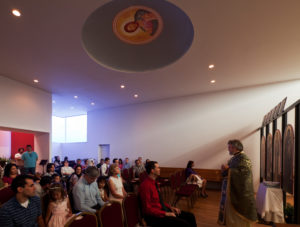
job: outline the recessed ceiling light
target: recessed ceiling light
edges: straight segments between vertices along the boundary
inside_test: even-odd
[[[32,81],[35,83],[39,83],[39,80],[35,79]]]
[[[54,100],[51,102],[54,104],[57,102]]]
[[[207,67],[210,69],[216,68],[215,67],[215,65],[213,64],[211,64]]]
[[[138,94],[134,94],[134,98],[138,98],[140,96]]]
[[[72,106],[69,108],[73,110],[75,108]]]
[[[124,89],[125,87],[126,86],[122,84],[121,86],[120,84],[121,89]]]
[[[94,106],[96,104],[93,102],[91,102],[91,105]]]
[[[12,12],[13,15],[17,17],[20,17],[21,15],[20,11],[16,9],[13,9]]]
[[[79,97],[76,95],[73,97],[76,99]]]
[[[216,80],[211,80],[210,83],[214,84],[215,82],[216,84]]]

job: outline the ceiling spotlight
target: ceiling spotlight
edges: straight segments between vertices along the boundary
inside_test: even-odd
[[[54,104],[57,102],[54,100],[51,102]]]
[[[134,94],[134,98],[138,98],[140,96],[138,94]]]
[[[123,89],[125,88],[125,85],[121,84],[123,85],[120,85],[120,88]]]
[[[215,67],[215,65],[213,64],[211,64],[207,67],[210,69],[216,68]]]
[[[73,97],[76,99],[79,97],[76,95]]]
[[[75,108],[72,106],[69,108],[72,110]]]
[[[20,11],[16,9],[13,9],[12,12],[13,15],[17,17],[20,17],[21,15]]]
[[[211,80],[210,83],[214,84],[215,82],[216,84],[216,80]]]
[[[35,79],[32,81],[35,83],[39,83],[39,80]]]
[[[94,106],[96,104],[93,102],[91,102],[91,105]]]

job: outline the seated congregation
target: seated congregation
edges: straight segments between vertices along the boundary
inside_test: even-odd
[[[207,198],[206,188],[207,180],[202,178],[194,168],[194,161],[189,161],[186,168],[182,171],[178,171],[166,178],[161,177],[161,169],[158,162],[147,160],[144,164],[141,158],[137,159],[132,167],[127,157],[123,163],[121,159],[114,159],[110,165],[110,159],[106,158],[96,165],[92,160],[85,161],[85,165],[81,165],[81,159],[77,160],[74,166],[70,166],[67,156],[62,164],[57,156],[54,163],[48,163],[46,174],[35,173],[35,168],[31,167],[30,171],[20,170],[13,160],[4,167],[4,176],[1,176],[2,186],[0,190],[0,226],[47,226],[51,227],[68,226],[80,226],[84,225],[108,227],[119,227],[149,226],[156,227],[164,226],[193,227],[197,226],[196,219],[193,213],[180,210],[175,206],[182,197],[192,206],[198,197]],[[228,145],[229,154],[233,156],[222,168],[223,181],[218,223],[224,225],[232,227],[251,226],[257,219],[254,197],[251,162],[244,152],[242,143],[237,140],[229,140]],[[165,200],[172,193],[172,200]]]
[[[188,226],[192,227],[197,226],[195,218],[193,214],[176,208],[174,203],[170,204],[164,202],[164,197],[171,187],[171,182],[167,179],[160,178],[160,168],[158,163],[147,159],[144,164],[140,156],[132,166],[127,157],[123,164],[122,159],[114,159],[112,165],[109,158],[102,159],[96,166],[92,160],[84,161],[84,165],[81,165],[82,160],[77,159],[74,166],[69,166],[69,162],[67,156],[62,163],[56,156],[54,163],[48,163],[44,174],[37,173],[33,174],[24,173],[24,169],[17,166],[14,160],[4,166],[4,175],[0,177],[3,183],[0,192],[1,197],[8,192],[10,196],[5,199],[0,198],[0,226],[52,226],[54,227],[63,226],[75,220],[77,213],[84,214],[96,215],[98,225],[105,223],[100,213],[104,212],[104,208],[116,203],[121,205],[119,209],[123,209],[122,213],[129,213],[125,209],[125,202],[135,200],[137,223],[147,226]],[[198,176],[188,164],[188,168],[182,172],[185,183],[192,184],[201,190],[202,197],[207,197],[205,190],[205,180]],[[121,219],[120,226],[129,226],[126,219]],[[203,183],[201,184],[197,181],[190,181],[191,174]],[[197,189],[193,187],[193,193]],[[114,217],[114,213],[111,213],[112,217]]]

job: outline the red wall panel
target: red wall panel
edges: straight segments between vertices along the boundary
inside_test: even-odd
[[[34,134],[24,133],[16,132],[12,132],[11,135],[11,157],[13,158],[18,151],[19,148],[23,147],[25,150],[26,152],[26,145],[31,145],[34,151]]]

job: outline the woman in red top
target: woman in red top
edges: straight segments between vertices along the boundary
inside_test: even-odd
[[[121,158],[119,160],[119,167],[121,171],[123,168],[123,162]]]
[[[11,185],[11,184],[13,180],[18,174],[18,170],[16,164],[8,164],[5,166],[4,175],[2,179],[3,183],[4,183],[4,187]]]

